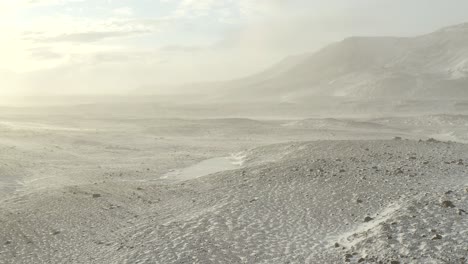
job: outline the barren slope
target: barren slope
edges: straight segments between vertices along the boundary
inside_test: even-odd
[[[341,263],[349,262],[377,263],[466,263],[468,244],[467,236],[468,184],[467,171],[468,147],[464,144],[432,142],[396,141],[327,141],[273,145],[251,150],[244,169],[224,172],[184,182],[167,180],[159,183],[115,183],[70,187],[55,191],[39,192],[4,202],[2,208],[0,231],[0,262],[11,263]],[[93,193],[100,193],[100,197],[93,198]]]

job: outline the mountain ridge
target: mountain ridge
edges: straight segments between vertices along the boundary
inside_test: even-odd
[[[281,102],[294,102],[313,97],[336,97],[369,99],[380,98],[403,99],[468,98],[468,38],[468,22],[458,25],[445,27],[428,34],[413,37],[371,36],[353,36],[329,45],[316,52],[288,57],[263,72],[235,80],[205,84],[189,85],[184,87],[203,91],[205,100],[246,102],[252,99]]]

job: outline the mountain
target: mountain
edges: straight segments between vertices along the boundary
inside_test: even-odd
[[[270,69],[262,73],[238,80],[208,84],[204,85],[205,89],[213,92],[207,98],[234,101],[269,100],[284,102],[294,102],[306,100],[313,97],[332,97],[374,99],[378,98],[407,99],[458,98],[468,98],[468,23],[441,29],[430,34],[414,37],[352,37],[331,45],[315,53],[302,55],[289,58]],[[203,87],[202,84],[191,88]]]

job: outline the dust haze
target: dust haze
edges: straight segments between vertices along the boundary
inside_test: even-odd
[[[392,263],[468,263],[468,15],[465,1],[380,1],[264,1],[95,1],[0,1],[1,56],[0,75],[0,263]]]

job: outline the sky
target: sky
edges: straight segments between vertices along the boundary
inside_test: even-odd
[[[261,71],[288,56],[315,51],[328,44],[350,36],[359,35],[372,36],[376,35],[411,36],[427,33],[443,27],[468,21],[468,1],[464,0],[279,0],[0,0],[0,95],[91,94],[124,93],[143,88],[166,94],[180,84],[234,79]]]

